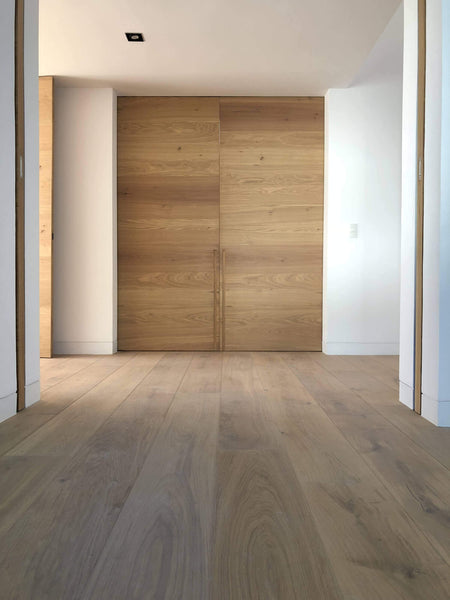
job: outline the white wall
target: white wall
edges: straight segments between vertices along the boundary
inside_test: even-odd
[[[0,87],[0,177],[1,184],[0,203],[0,421],[16,413],[16,371],[15,348],[15,138],[14,95],[14,0],[3,0],[0,4],[0,79],[2,83]]]
[[[16,323],[15,300],[15,157],[14,60],[15,0],[3,0],[0,4],[0,93],[0,177],[1,185],[0,208],[0,421],[16,414],[16,346],[15,327]],[[25,211],[25,280],[26,302],[25,329],[26,355],[25,359],[26,379],[25,403],[26,407],[40,399],[39,370],[39,285],[38,256],[39,252],[38,195],[39,162],[38,145],[38,0],[26,0],[25,5]]]
[[[445,0],[442,4],[442,101],[441,124],[441,210],[440,233],[441,254],[440,259],[440,332],[439,349],[441,366],[439,375],[440,405],[438,412],[438,420],[441,425],[450,426],[449,402],[450,398],[450,268],[450,155],[450,0]]]
[[[105,354],[115,352],[117,344],[116,319],[116,132],[116,93],[111,89],[55,88],[54,224],[54,309],[54,353],[73,354],[84,353]]]
[[[400,311],[400,364],[399,368],[400,390],[400,401],[413,409],[414,401],[414,343],[415,279],[415,239],[416,217],[416,166],[417,144],[417,73],[418,51],[418,29],[417,0],[404,0],[404,55],[403,78],[403,119],[402,130],[403,140],[402,163],[402,206],[401,229],[401,288]]]
[[[450,0],[427,0],[427,27],[424,180],[424,248],[423,265],[424,283],[423,306],[422,384],[422,415],[436,425],[450,426],[450,228]],[[417,126],[417,0],[405,0],[405,62],[403,135],[405,140],[403,156],[402,239],[402,281],[401,296],[402,318],[400,354],[400,377],[401,389],[400,400],[412,408],[414,399],[414,273],[416,240],[415,229],[415,213],[417,170],[416,144]]]
[[[25,333],[26,337],[25,376],[26,381],[25,398],[25,405],[29,406],[40,399],[40,366],[39,357],[40,353],[39,318],[39,139],[39,99],[38,60],[38,0],[25,0],[25,47],[24,51],[25,71],[25,263],[26,267],[25,278]]]
[[[449,106],[450,96],[449,92],[450,82],[449,60],[448,56],[450,41],[449,0],[427,0],[427,64],[426,68],[425,147],[424,163],[425,167],[424,192],[424,267],[423,327],[422,402],[422,415],[435,424],[450,426],[450,287],[449,283],[450,275],[450,209],[448,148],[450,123]]]
[[[381,36],[350,88],[329,90],[326,99],[326,157],[324,265],[324,352],[331,354],[398,354],[399,344],[400,250],[401,162],[403,12],[400,7]],[[358,224],[358,238],[349,238],[350,224]]]
[[[440,208],[441,162],[440,158],[441,140],[442,84],[442,47],[441,24],[441,0],[427,0],[427,55],[426,72],[425,139],[424,162],[426,169],[424,184],[424,245],[423,268],[424,275],[423,298],[423,351],[422,374],[422,391],[427,397],[422,403],[423,414],[428,416],[431,401],[439,397],[439,340],[440,242]]]

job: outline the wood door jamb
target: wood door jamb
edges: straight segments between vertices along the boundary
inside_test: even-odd
[[[17,381],[17,412],[25,408],[25,119],[24,96],[24,0],[16,0],[15,7],[15,149],[16,158],[15,163],[16,178],[15,189],[16,235],[16,359]]]
[[[414,340],[414,411],[420,415],[422,411],[422,357],[423,351],[422,347],[423,335],[423,253],[424,231],[424,177],[425,169],[424,152],[425,130],[426,73],[426,0],[418,0],[418,73],[417,114],[417,176],[416,219],[416,244],[415,277],[415,317]]]

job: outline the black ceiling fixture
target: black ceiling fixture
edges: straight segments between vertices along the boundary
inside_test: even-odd
[[[142,33],[125,33],[126,36],[128,41],[131,42],[144,42],[144,38]]]

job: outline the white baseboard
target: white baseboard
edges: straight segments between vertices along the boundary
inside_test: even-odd
[[[55,355],[109,355],[117,352],[117,341],[112,341],[110,342],[54,342],[53,349]]]
[[[413,409],[414,407],[414,393],[413,388],[401,381],[399,383],[399,398],[400,402],[408,407],[408,408]]]
[[[450,401],[439,401],[424,394],[422,394],[422,417],[434,424],[440,427],[450,427]]]
[[[16,393],[13,393],[0,399],[0,422],[5,420],[15,415],[17,411],[17,397]]]
[[[399,343],[368,343],[324,342],[323,345],[323,353],[331,355],[399,355]]]
[[[25,388],[25,407],[29,407],[40,400],[40,382],[39,380],[29,384]]]
[[[422,417],[439,427],[450,427],[450,401],[439,401],[426,395],[422,394]],[[414,392],[411,386],[400,381],[400,391],[399,398],[401,403],[402,403],[412,410],[414,409]]]

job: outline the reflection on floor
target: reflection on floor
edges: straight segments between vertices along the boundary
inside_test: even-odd
[[[42,361],[42,401],[0,425],[0,539],[2,599],[130,600],[135,599],[223,600],[448,599],[449,569],[450,431],[436,428],[398,403],[397,364],[396,357],[336,357],[313,353],[121,353],[107,357],[65,357]]]

